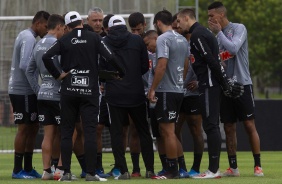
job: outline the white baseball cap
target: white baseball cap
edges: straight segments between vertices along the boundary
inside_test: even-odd
[[[113,26],[120,25],[126,25],[126,23],[123,17],[122,17],[118,15],[115,15],[111,17],[109,21],[108,26],[109,28]]]
[[[75,11],[72,11],[68,12],[65,16],[65,24],[68,25],[70,23],[74,22],[78,20],[82,20],[82,19],[79,13]]]

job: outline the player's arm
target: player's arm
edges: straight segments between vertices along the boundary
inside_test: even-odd
[[[211,49],[207,43],[206,37],[201,34],[198,34],[191,38],[191,40],[200,53],[200,54],[204,59],[206,62],[212,73],[215,77],[221,86],[224,92],[227,96],[230,96],[231,94],[232,89],[231,85],[233,85],[229,82],[231,82],[227,76],[223,67],[218,59],[216,59],[212,53]]]
[[[34,55],[33,54],[32,58],[27,67],[25,74],[32,89],[36,95],[37,95],[40,88],[39,83],[38,85],[37,75],[35,75],[37,72],[37,67]]]
[[[231,55],[236,55],[237,53],[240,49],[243,43],[244,43],[247,38],[247,31],[244,25],[240,24],[235,28],[234,35],[233,35],[231,40],[226,37],[222,31],[220,31],[217,35],[217,39],[220,44],[228,51],[229,51]]]
[[[126,71],[125,70],[119,62],[112,51],[109,48],[103,40],[101,40],[99,46],[100,44],[99,48],[99,52],[102,57],[104,57],[105,61],[111,64],[118,72],[119,73],[119,77],[121,77],[122,78],[125,74]]]
[[[34,47],[36,43],[36,39],[32,36],[28,36],[26,37],[25,37],[23,41],[21,46],[20,59],[19,68],[25,73],[27,67],[29,63],[32,56],[33,50]]]
[[[141,51],[141,72],[143,76],[149,69],[149,61],[147,48],[143,40],[141,40],[141,48],[142,46]]]
[[[58,70],[53,61],[56,55],[61,55],[61,45],[59,41],[58,40],[46,51],[47,52],[43,54],[42,59],[45,66],[48,71],[55,79],[60,80],[64,78],[67,74],[67,73],[62,72]]]

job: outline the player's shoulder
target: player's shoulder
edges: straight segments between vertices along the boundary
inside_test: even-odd
[[[246,29],[245,25],[241,23],[233,23],[231,22],[230,24],[233,28],[238,29],[238,28],[241,29]]]

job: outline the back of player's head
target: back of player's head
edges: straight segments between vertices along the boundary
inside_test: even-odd
[[[98,7],[92,7],[94,8],[90,8],[88,12],[88,16],[89,16],[93,13],[99,13],[103,14],[104,13],[102,9]]]
[[[157,37],[158,35],[157,31],[153,30],[147,30],[149,31],[145,32],[143,38],[155,36]]]
[[[114,14],[108,14],[104,17],[103,22],[103,26],[105,29],[108,28],[108,25],[110,18],[114,16]]]
[[[180,10],[178,14],[179,15],[183,15],[187,16],[192,19],[195,20],[196,19],[196,15],[194,10],[190,8],[187,8]]]
[[[145,18],[143,14],[139,12],[135,12],[131,14],[130,15],[128,19],[128,22],[130,27],[135,27],[139,25],[139,24],[143,24],[144,26],[145,22]]]
[[[174,14],[172,18],[172,22],[174,22],[177,18],[178,13],[177,13],[175,14]]]
[[[50,15],[50,16],[48,20],[47,25],[48,30],[50,30],[55,29],[57,25],[65,25],[65,21],[63,16],[57,14],[54,14]]]
[[[47,21],[50,15],[48,12],[44,11],[38,11],[33,18],[32,23],[33,24],[37,21],[43,20]]]
[[[172,23],[172,14],[167,10],[164,10],[160,11],[155,15],[153,23],[156,24],[158,20],[160,21],[165,25],[171,25]]]

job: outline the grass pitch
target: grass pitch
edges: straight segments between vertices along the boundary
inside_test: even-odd
[[[282,175],[280,175],[281,170],[282,156],[282,151],[276,151],[274,152],[262,152],[261,155],[262,160],[262,164],[264,171],[265,177],[254,177],[253,172],[253,160],[251,152],[238,152],[237,156],[238,160],[238,164],[240,171],[241,177],[233,177],[217,179],[198,180],[194,179],[165,180],[159,180],[145,179],[144,177],[138,178],[133,178],[129,180],[121,181],[115,180],[111,177],[106,183],[126,183],[137,184],[160,183],[164,184],[167,183],[188,184],[186,183],[193,184],[261,184],[282,184]],[[13,154],[8,154],[0,154],[0,183],[7,184],[16,184],[20,183],[25,184],[34,183],[51,184],[59,181],[44,181],[40,179],[28,180],[21,180],[11,179],[11,175],[13,166]],[[103,153],[103,164],[105,172],[109,172],[112,167],[113,166],[109,166],[114,163],[112,153]],[[42,173],[42,161],[40,153],[35,153],[33,161],[34,162],[34,166],[38,172]],[[76,158],[73,154],[72,161],[72,173],[79,177],[81,170]],[[227,154],[223,151],[221,155],[220,170],[223,172],[228,166]],[[185,158],[188,170],[192,165],[193,153],[189,152],[185,152]],[[207,155],[206,151],[203,156],[201,167],[201,172],[208,168],[207,167],[208,162]],[[158,172],[161,168],[161,164],[158,157],[158,153],[155,153],[155,171]],[[129,171],[133,170],[132,169],[132,165],[129,153],[126,153]],[[142,158],[140,158],[141,173],[143,177],[145,173],[145,170]],[[84,180],[79,178],[79,181],[74,181],[71,183],[81,183],[85,182]]]

